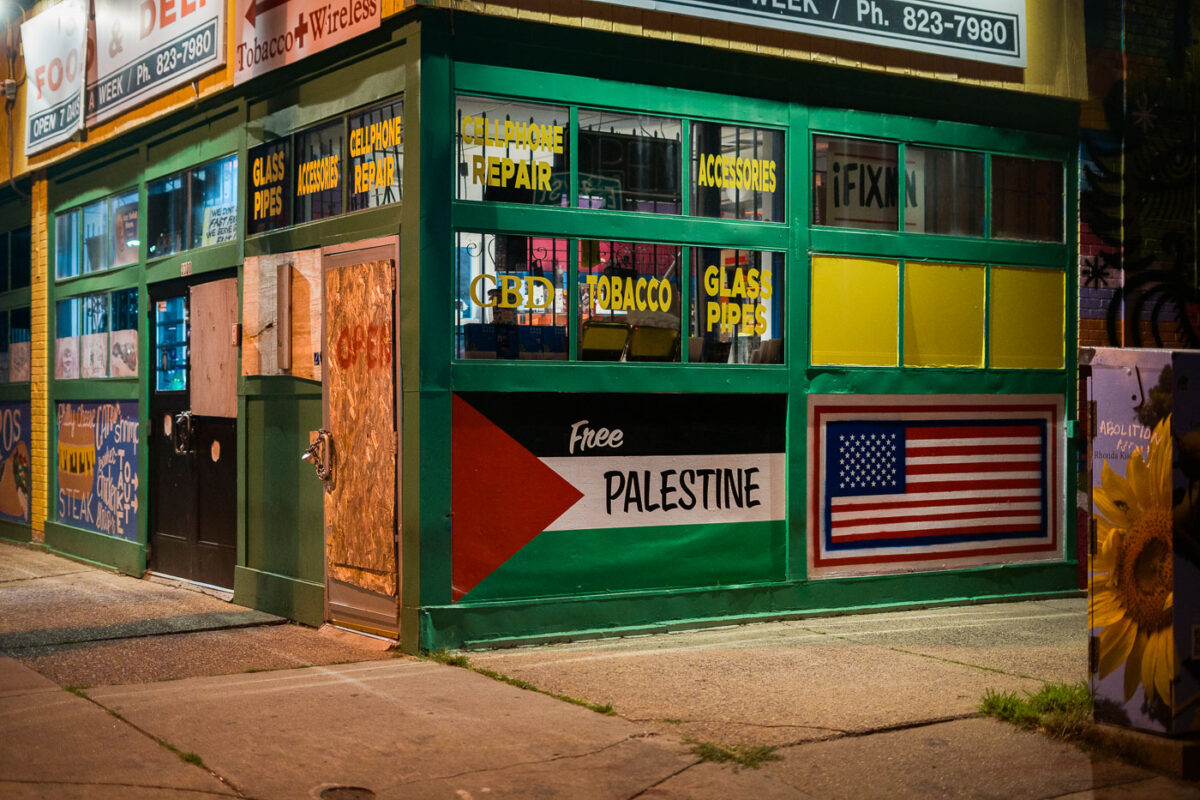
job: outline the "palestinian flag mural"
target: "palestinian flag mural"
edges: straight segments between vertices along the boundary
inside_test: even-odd
[[[751,583],[783,579],[785,564],[785,397],[754,395],[590,394],[497,392],[456,394],[453,402],[452,489],[452,578],[454,599],[480,600]]]

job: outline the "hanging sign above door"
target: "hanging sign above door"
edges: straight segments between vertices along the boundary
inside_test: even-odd
[[[917,51],[1023,68],[1026,64],[1025,41],[1025,0],[970,0],[966,2],[938,2],[931,0],[597,0],[603,2],[650,10],[694,16],[799,33]]]

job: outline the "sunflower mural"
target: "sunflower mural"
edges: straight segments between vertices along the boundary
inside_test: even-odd
[[[1174,577],[1171,420],[1169,416],[1154,427],[1146,457],[1138,447],[1129,457],[1122,477],[1104,460],[1100,485],[1092,493],[1097,516],[1096,551],[1093,555],[1089,613],[1092,627],[1100,630],[1098,644],[1098,672],[1102,680],[1124,665],[1124,701],[1129,702],[1141,685],[1147,704],[1171,707],[1172,683],[1178,671],[1173,628]]]

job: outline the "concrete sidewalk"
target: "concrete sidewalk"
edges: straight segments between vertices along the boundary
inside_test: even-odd
[[[1131,797],[1200,798],[1200,788],[974,715],[985,690],[1034,690],[1047,680],[1082,680],[1086,671],[1085,602],[1058,600],[773,623],[665,635],[467,654],[470,664],[575,700],[614,708],[611,716],[461,668],[385,653],[297,626],[276,624],[41,645],[38,631],[68,628],[63,619],[38,620],[36,583],[62,580],[67,573],[12,578],[5,566],[15,548],[0,545],[0,642],[10,646],[0,665],[0,798],[252,797],[257,798],[592,798]],[[65,667],[60,653],[100,652],[99,662],[159,659],[154,645],[168,639],[184,654],[210,648],[213,635],[248,636],[289,629],[296,631],[292,663],[331,647],[356,662],[277,670],[278,647],[246,645],[234,665],[211,657],[203,661],[210,674],[162,682],[151,667],[131,668],[132,681],[113,666],[95,669],[90,683],[44,676],[85,674]],[[107,630],[117,620],[135,617],[138,592],[166,590],[177,617],[207,612],[161,587],[36,554],[72,572],[73,602],[108,608],[91,622],[76,619],[74,628]],[[696,754],[697,743],[772,747],[774,759],[755,769],[708,762]],[[46,584],[51,597],[65,591],[60,584]],[[222,603],[227,615],[245,611]]]

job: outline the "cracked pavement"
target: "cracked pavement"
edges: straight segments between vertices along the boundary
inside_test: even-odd
[[[760,798],[965,797],[977,798],[1200,798],[1200,788],[976,715],[975,708],[985,690],[1032,690],[1048,680],[1080,680],[1086,672],[1085,601],[1077,598],[767,623],[660,635],[466,654],[472,666],[534,685],[532,692],[459,667],[390,654],[295,625],[273,624],[211,630],[215,612],[236,616],[243,610],[202,595],[89,569],[32,551],[0,545],[0,640],[11,648],[0,664],[0,792],[4,798],[316,798],[333,787],[363,787],[379,798]],[[777,759],[753,769],[703,761],[691,750],[695,742],[773,748]],[[141,602],[161,611],[146,635],[124,635]],[[613,707],[608,717],[540,692]],[[78,642],[79,630],[97,638]]]

